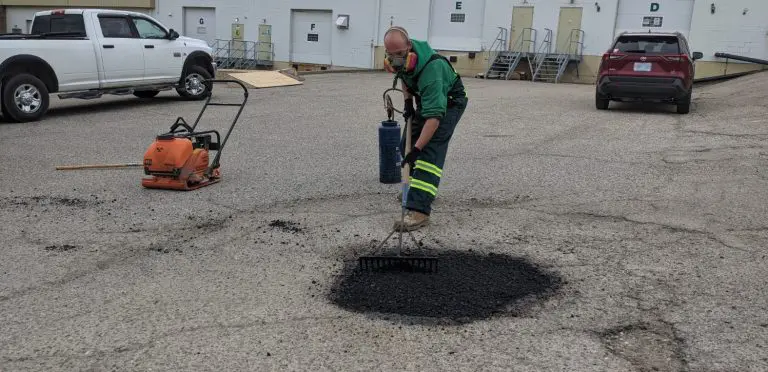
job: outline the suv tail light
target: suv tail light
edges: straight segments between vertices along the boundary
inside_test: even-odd
[[[56,9],[58,10],[54,10],[50,13],[53,15],[63,15],[65,14],[65,10],[63,9]]]
[[[627,56],[624,54],[616,54],[609,52],[607,52],[603,54],[602,59],[600,66],[600,70],[609,69],[613,68],[612,63],[613,62],[624,58]]]

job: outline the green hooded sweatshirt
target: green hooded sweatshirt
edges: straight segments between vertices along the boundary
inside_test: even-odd
[[[411,39],[412,46],[412,50],[418,56],[416,69],[409,73],[402,72],[397,74],[395,80],[399,77],[403,80],[410,91],[420,97],[421,101],[421,115],[424,119],[435,118],[442,119],[446,112],[447,108],[448,93],[451,89],[458,76],[451,64],[444,60],[435,60],[427,65],[430,57],[436,53],[429,45],[426,41]],[[418,87],[414,87],[413,77],[420,72],[422,73],[418,77]]]

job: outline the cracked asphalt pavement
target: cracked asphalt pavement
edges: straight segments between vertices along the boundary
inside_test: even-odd
[[[58,165],[139,162],[156,134],[168,129],[178,115],[194,121],[202,103],[181,101],[171,92],[150,100],[118,97],[89,101],[55,101],[49,114],[41,123],[0,124],[0,231],[5,241],[0,262],[0,370],[315,370],[759,371],[768,369],[768,264],[765,249],[768,244],[768,126],[768,72],[695,88],[691,114],[679,115],[669,106],[612,103],[609,111],[595,110],[593,86],[465,79],[470,103],[452,141],[431,227],[413,234],[431,249],[507,255],[557,275],[562,281],[553,295],[521,298],[515,310],[460,324],[438,319],[429,322],[405,315],[347,311],[329,299],[338,275],[366,249],[385,237],[399,213],[398,186],[378,183],[377,124],[386,118],[381,93],[391,85],[391,76],[383,73],[309,75],[301,86],[254,90],[222,156],[222,182],[194,192],[143,190],[141,168],[56,171]],[[235,111],[213,106],[203,118],[201,128],[226,129]],[[221,86],[214,93],[218,101],[237,102],[243,91]]]

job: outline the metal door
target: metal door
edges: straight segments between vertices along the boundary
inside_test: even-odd
[[[120,87],[133,85],[143,82],[145,71],[144,53],[141,41],[133,31],[128,17],[104,14],[98,16],[99,27],[98,31],[99,37],[99,45],[104,75],[104,87]]]
[[[522,46],[519,50],[526,51],[526,52],[530,51],[530,41],[523,41],[524,40],[532,40],[531,30],[524,30],[527,28],[532,28],[533,22],[533,17],[534,7],[517,7],[516,5],[513,9],[509,46],[512,51],[518,45],[514,45],[522,35]]]
[[[184,30],[183,35],[189,37],[206,41],[209,45],[213,45],[216,39],[216,15],[215,8],[191,7],[183,7],[184,19]]]
[[[165,32],[161,26],[148,18],[140,17],[131,17],[138,32],[138,36],[143,47],[145,65],[144,82],[149,83],[171,82],[179,80],[183,64],[181,41],[175,40],[169,40],[165,38]]]
[[[576,44],[577,39],[580,35],[577,33],[571,31],[581,29],[582,13],[583,9],[580,7],[561,7],[557,31],[556,46],[556,51],[559,53],[569,53],[574,54],[577,52],[578,44]],[[569,42],[572,33],[574,38],[573,42]]]
[[[331,51],[331,32],[333,25],[331,11],[317,10],[293,10],[291,14],[292,31],[291,36],[291,54],[290,58],[291,62],[309,63],[318,64],[332,64]]]

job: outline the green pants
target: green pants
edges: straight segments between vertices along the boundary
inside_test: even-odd
[[[406,203],[406,208],[427,214],[431,214],[431,205],[437,194],[440,181],[443,176],[443,171],[449,143],[456,127],[464,112],[468,102],[461,78],[454,85],[449,93],[447,110],[444,116],[439,122],[438,128],[419,156],[410,172],[409,188]],[[411,144],[415,145],[426,122],[420,114],[420,103],[417,99],[416,116],[412,119]],[[405,136],[402,136],[400,147],[402,156],[405,157]]]

